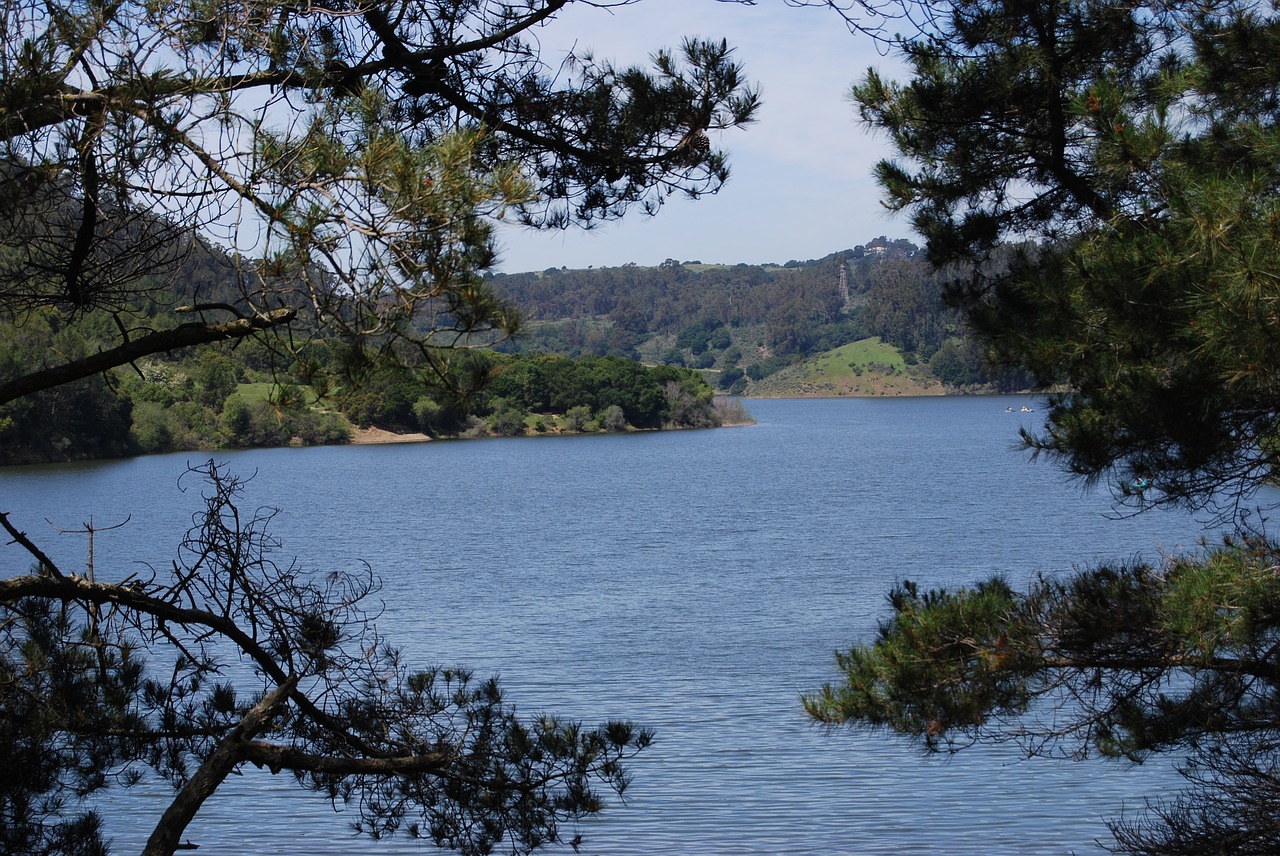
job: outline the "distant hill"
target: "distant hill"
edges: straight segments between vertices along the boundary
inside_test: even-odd
[[[552,268],[539,272],[491,275],[487,279],[495,292],[519,308],[526,319],[525,331],[507,349],[577,355],[614,355],[702,369],[721,389],[759,395],[810,394],[923,394],[979,388],[1000,390],[1025,387],[1025,379],[993,375],[978,349],[966,339],[958,314],[942,304],[940,282],[913,242],[883,237],[814,260],[756,265],[667,260],[656,267]],[[843,347],[870,339],[896,356],[886,361],[866,359]],[[808,360],[833,351],[807,368]]]
[[[946,392],[945,386],[922,365],[908,366],[897,349],[874,337],[848,344],[786,367],[751,385],[751,394],[762,397],[810,397],[940,395]]]

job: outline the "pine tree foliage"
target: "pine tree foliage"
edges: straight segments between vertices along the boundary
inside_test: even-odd
[[[388,366],[411,366],[445,385],[466,376],[466,348],[510,335],[520,318],[488,289],[481,275],[494,262],[493,221],[507,216],[536,227],[588,227],[636,209],[653,213],[671,194],[714,194],[729,175],[719,133],[749,123],[759,99],[724,41],[692,39],[655,53],[651,68],[618,67],[583,50],[560,57],[544,53],[538,37],[570,3],[607,9],[632,0],[347,0],[301,4],[275,3],[0,0],[0,325],[25,341],[33,326],[76,348],[23,347],[0,359],[0,424],[73,402],[111,398],[99,381],[150,356],[251,339],[322,388],[355,387]],[[649,733],[622,722],[589,729],[550,717],[518,718],[496,684],[450,669],[415,670],[376,630],[369,607],[378,585],[372,572],[313,574],[275,562],[268,513],[240,513],[237,478],[209,464],[205,504],[170,570],[135,578],[104,568],[95,580],[62,572],[6,513],[0,519],[11,541],[0,591],[0,836],[6,854],[94,854],[106,852],[102,821],[85,801],[104,788],[158,776],[176,788],[143,853],[171,854],[192,817],[228,774],[248,763],[295,776],[301,785],[353,808],[357,828],[375,837],[399,831],[468,853],[523,852],[568,838],[564,825],[601,810],[603,791],[624,789],[623,761],[649,742]],[[217,264],[213,284],[175,283],[213,243],[235,252],[234,265]],[[307,347],[319,338],[337,355],[337,379],[318,378]]]
[[[891,594],[892,617],[882,624],[875,643],[840,655],[837,662],[850,679],[806,698],[808,712],[824,722],[859,720],[918,736],[930,749],[953,749],[975,742],[1018,741],[1028,754],[1078,758],[1096,754],[1140,760],[1155,752],[1192,746],[1209,735],[1276,727],[1274,712],[1280,700],[1280,673],[1273,654],[1276,607],[1280,602],[1280,555],[1269,541],[1231,539],[1200,557],[1170,560],[1159,566],[1138,562],[1104,566],[1060,579],[1040,578],[1024,593],[995,577],[970,589],[921,591],[913,582],[903,582]]]
[[[1015,742],[1029,756],[1081,759],[1096,755],[1140,761],[1158,753],[1183,752],[1191,789],[1179,799],[1157,805],[1150,813],[1113,822],[1118,853],[1273,853],[1278,806],[1276,784],[1280,730],[1280,668],[1275,651],[1280,617],[1280,547],[1263,538],[1231,539],[1201,554],[1153,565],[1139,561],[1099,567],[1064,578],[1041,578],[1019,593],[998,577],[962,590],[924,590],[907,580],[890,593],[892,616],[881,624],[876,641],[836,655],[844,679],[804,697],[806,711],[828,725],[853,722],[912,736],[932,751],[955,751],[979,743]]]
[[[904,36],[890,37],[885,22],[867,27],[905,60],[910,78],[896,83],[871,70],[851,92],[864,120],[887,134],[900,156],[877,167],[887,207],[909,214],[934,265],[950,278],[949,300],[962,311],[996,363],[1030,371],[1050,394],[1043,430],[1023,435],[1027,444],[1089,481],[1111,483],[1121,502],[1207,507],[1242,533],[1187,557],[1109,565],[1034,582],[1021,593],[999,578],[957,591],[924,589],[905,581],[891,593],[892,614],[873,641],[837,655],[844,679],[805,697],[808,713],[827,724],[858,723],[911,735],[930,750],[956,750],[973,743],[1014,741],[1028,754],[1141,760],[1155,753],[1180,753],[1187,792],[1112,823],[1113,850],[1137,854],[1260,854],[1276,852],[1280,815],[1280,647],[1280,548],[1244,515],[1245,502],[1276,473],[1280,416],[1276,389],[1280,254],[1280,8],[1266,0],[1124,3],[1105,0],[945,0],[935,3],[857,4],[863,14],[890,14]]]
[[[1270,3],[965,2],[928,7],[924,32],[900,45],[913,78],[894,84],[873,71],[852,91],[865,120],[888,133],[902,158],[877,167],[889,208],[909,212],[935,265],[954,272],[950,299],[964,310],[999,362],[1029,368],[1046,388],[1071,390],[1054,398],[1044,430],[1026,438],[1032,447],[1052,453],[1078,474],[1120,485],[1144,481],[1143,502],[1207,503],[1218,486],[1246,491],[1267,477],[1275,464],[1273,301],[1276,280],[1277,192],[1280,24]]]
[[[106,853],[100,818],[85,803],[104,788],[158,778],[171,783],[177,796],[158,819],[143,854],[173,854],[190,820],[228,774],[246,764],[293,776],[299,784],[355,812],[354,828],[377,838],[400,831],[464,853],[525,852],[566,838],[565,825],[603,809],[601,788],[622,793],[628,781],[622,763],[651,740],[649,732],[622,721],[591,728],[549,716],[520,719],[494,680],[476,680],[465,669],[412,669],[401,652],[378,634],[371,612],[378,585],[370,570],[314,572],[276,562],[271,508],[245,514],[237,507],[244,483],[212,463],[191,472],[203,485],[203,502],[170,570],[108,582],[63,572],[2,514],[0,524],[38,563],[30,573],[0,580],[0,736],[6,775],[0,778],[0,834],[5,854]]]
[[[113,313],[120,344],[92,360],[51,361],[42,374],[0,381],[0,402],[129,362],[147,354],[290,327],[296,337],[319,331],[348,338],[359,356],[384,359],[404,347],[433,356],[476,337],[508,335],[519,319],[487,291],[478,274],[493,263],[492,220],[507,215],[541,226],[591,225],[637,207],[653,212],[673,192],[695,196],[716,191],[728,176],[726,157],[710,136],[750,121],[759,99],[723,41],[689,39],[656,53],[652,69],[616,67],[587,53],[544,57],[538,36],[572,0],[397,3],[371,0],[331,4],[57,3],[4,0],[0,16],[0,305],[7,316],[53,306],[73,319],[95,308]],[[165,292],[160,282],[206,236],[243,253],[234,303],[195,296],[186,325],[155,328],[150,311]],[[299,344],[281,336],[278,346],[295,350]]]

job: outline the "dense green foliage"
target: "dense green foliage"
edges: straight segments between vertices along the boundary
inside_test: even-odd
[[[880,239],[871,243],[872,253],[862,246],[812,262],[765,265],[712,266],[668,260],[654,269],[630,265],[618,268],[580,269],[551,269],[538,273],[492,275],[489,280],[497,292],[521,307],[535,334],[541,335],[539,323],[575,319],[603,319],[608,326],[604,337],[592,339],[565,328],[559,347],[545,348],[533,337],[531,347],[570,354],[573,350],[623,355],[653,335],[673,336],[671,344],[692,356],[729,347],[729,341],[711,340],[717,329],[767,325],[765,346],[784,354],[802,352],[787,330],[798,325],[807,328],[837,321],[845,308],[839,289],[839,266],[847,266],[851,294],[861,295],[879,281],[877,262],[884,256],[908,262],[917,249],[906,241],[890,243]],[[925,266],[908,264],[922,278],[930,276]]]
[[[386,368],[368,377],[359,389],[338,397],[342,411],[356,424],[385,426],[437,436],[476,435],[488,431],[501,435],[524,434],[528,418],[536,416],[555,417],[541,420],[542,431],[571,432],[606,430],[709,427],[720,423],[712,404],[712,390],[699,373],[666,365],[647,367],[633,360],[617,357],[566,357],[530,354],[512,355],[478,350],[469,354],[464,368],[469,377],[434,387],[424,387],[416,375],[402,369]],[[466,397],[458,397],[457,390],[467,389]],[[605,418],[614,409],[618,415]]]
[[[893,615],[882,623],[876,640],[836,656],[846,681],[806,696],[805,707],[814,718],[829,723],[858,722],[914,736],[931,749],[955,750],[980,742],[1017,742],[1029,755],[1082,759],[1094,754],[1140,761],[1156,752],[1183,751],[1196,788],[1181,799],[1161,804],[1152,815],[1132,817],[1112,824],[1121,853],[1271,854],[1280,843],[1280,827],[1274,823],[1280,792],[1275,785],[1280,764],[1273,746],[1280,729],[1280,677],[1274,645],[1280,594],[1280,547],[1263,539],[1247,539],[1155,566],[1139,562],[1097,568],[1060,579],[1040,579],[1022,594],[997,578],[960,591],[925,590],[905,581],[890,594]]]
[[[952,388],[1019,389],[1028,383],[1026,376],[992,370],[982,349],[960,333],[958,317],[939,302],[940,282],[909,242],[879,239],[818,262],[789,262],[783,266],[721,268],[671,262],[657,268],[628,268],[490,277],[497,295],[524,304],[529,333],[513,340],[523,354],[539,347],[590,361],[595,356],[646,357],[670,366],[709,369],[712,385],[737,394],[794,362],[867,337],[879,337]],[[0,461],[13,462],[227,447],[345,442],[352,436],[348,423],[444,436],[476,433],[479,424],[470,417],[491,417],[483,386],[500,375],[492,358],[476,352],[452,356],[401,354],[381,367],[357,360],[341,339],[310,339],[303,348],[283,350],[251,339],[214,353],[187,349],[148,358],[116,372],[110,385],[91,379],[80,384],[99,391],[97,408],[116,408],[116,418],[80,419],[72,408],[48,409],[37,414],[29,400],[0,406],[11,420],[0,426]],[[24,349],[30,367],[41,365],[31,354],[68,353],[67,345],[55,342],[49,324],[83,339],[80,351],[110,349],[116,330],[107,315],[90,313],[68,326],[56,310],[47,309],[47,323],[11,327],[0,349]],[[599,392],[576,379],[584,370],[572,362],[547,362],[569,375],[557,384],[582,396],[568,403],[564,393],[534,401],[503,390],[492,394],[520,403],[521,413],[561,413],[581,403],[598,415],[610,402],[599,404]],[[208,250],[179,263],[177,280],[234,298],[224,281],[235,268],[227,257]],[[580,316],[589,306],[601,309],[619,304],[648,306],[651,311],[629,333],[614,323],[614,308],[601,320],[546,322],[538,319],[561,312]],[[658,392],[648,405],[624,405],[626,422],[636,428],[663,424]],[[239,383],[276,384],[267,395],[232,395]],[[707,313],[734,294],[741,311],[725,319]],[[163,296],[152,317],[162,323],[161,310],[191,296],[179,291]],[[641,371],[612,372],[621,396]],[[839,265],[844,265],[848,303],[840,295]],[[631,292],[613,293],[625,271]],[[647,327],[661,318],[670,319],[664,333]],[[660,354],[650,350],[659,342],[670,342]]]
[[[341,415],[314,407],[315,389],[303,393],[263,350],[250,347],[173,353],[167,359],[151,358],[127,368],[45,389],[0,406],[0,464],[116,457],[129,454],[236,447],[349,442],[351,425]],[[52,353],[64,358],[89,354],[109,346],[114,329],[103,313],[94,313],[68,324],[65,314],[48,307],[18,323],[0,324],[0,372],[12,377],[39,369]],[[269,399],[246,400],[237,393],[242,381],[255,381],[271,391]]]
[[[957,313],[942,303],[942,282],[912,242],[879,238],[817,260],[758,265],[708,265],[670,260],[654,268],[549,269],[538,273],[492,275],[487,279],[497,293],[521,307],[526,319],[525,329],[503,348],[577,355],[617,355],[722,372],[717,386],[737,392],[751,392],[749,381],[761,380],[787,365],[860,339],[877,337],[899,349],[914,364],[930,366],[935,353],[948,352],[938,377],[953,388],[1020,389],[1030,384],[1025,374],[993,370],[985,352],[970,343]]]
[[[1046,430],[1031,440],[1087,477],[1152,483],[1143,499],[1204,503],[1216,487],[1245,490],[1272,469],[1277,413],[1271,372],[1279,362],[1274,344],[1280,133],[1276,128],[1279,32],[1272,3],[1241,2],[1132,4],[986,2],[935,6],[937,30],[902,45],[913,79],[907,84],[889,84],[873,72],[854,92],[866,120],[888,132],[906,161],[881,163],[879,172],[890,206],[910,211],[932,262],[953,272],[949,293],[1001,362],[1031,370],[1041,383],[1071,390],[1054,398]],[[1012,251],[1007,243],[1028,236],[1044,240]]]
[[[131,402],[114,394],[102,377],[90,377],[38,392],[0,407],[0,464],[73,458],[115,457],[126,453],[132,448],[129,431],[132,421]],[[37,369],[50,352],[73,356],[87,354],[95,343],[80,326],[66,326],[57,311],[45,310],[31,315],[21,326],[0,323],[0,377],[18,375]]]
[[[220,443],[276,443],[294,435],[324,441],[345,428],[308,405],[361,394],[385,372],[410,372],[421,389],[444,389],[412,415],[447,422],[476,390],[467,352],[516,332],[520,316],[495,297],[481,275],[493,263],[493,220],[508,215],[541,226],[585,225],[660,206],[669,195],[714,193],[728,177],[726,158],[711,135],[750,123],[759,100],[726,42],[694,39],[655,52],[650,68],[618,68],[582,49],[569,58],[542,56],[538,36],[572,0],[358,0],[336,4],[0,0],[0,359],[0,434],[6,456],[59,457]],[[209,464],[205,507],[171,565],[136,575],[134,566],[65,574],[9,518],[0,593],[0,835],[8,852],[48,856],[105,852],[101,826],[79,799],[155,777],[175,788],[142,853],[170,856],[200,805],[244,763],[291,773],[301,785],[352,807],[356,829],[377,837],[399,831],[469,853],[523,853],[553,842],[578,843],[566,825],[602,810],[601,792],[626,786],[622,761],[648,743],[648,734],[619,722],[592,730],[548,717],[517,718],[493,681],[473,682],[462,670],[412,670],[377,632],[362,604],[378,589],[373,575],[306,574],[293,562],[275,563],[265,517],[236,510],[237,480]],[[213,261],[208,241],[241,250]],[[609,405],[602,421],[618,427],[622,407]],[[269,400],[253,393],[269,380],[276,390]]]
[[[853,93],[866,120],[889,134],[902,159],[879,165],[888,205],[910,212],[931,260],[949,279],[949,294],[994,358],[1055,387],[1044,429],[1026,441],[1090,480],[1107,480],[1139,507],[1165,502],[1211,507],[1230,520],[1253,490],[1275,474],[1280,408],[1275,391],[1280,208],[1280,15],[1272,2],[967,1],[897,5],[922,27],[896,43],[912,79],[892,84],[871,71]],[[875,641],[838,656],[845,680],[805,699],[811,715],[828,722],[859,722],[913,735],[930,748],[956,748],[976,740],[1020,740],[1028,752],[1141,758],[1153,752],[1184,752],[1189,791],[1114,824],[1114,850],[1138,854],[1270,854],[1280,848],[1280,607],[1280,549],[1263,534],[1247,530],[1219,546],[1153,566],[1137,562],[1038,581],[1022,594],[996,579],[963,591],[929,591],[905,582],[890,595],[894,612]]]
[[[889,595],[894,615],[882,624],[875,644],[839,655],[839,663],[852,679],[807,699],[809,711],[827,722],[858,719],[916,735],[932,748],[963,745],[975,741],[1019,741],[1032,753],[1080,757],[1094,753],[1138,759],[1170,747],[1186,748],[1209,735],[1247,731],[1273,719],[1280,693],[1272,646],[1276,604],[1280,601],[1276,546],[1264,540],[1231,541],[1195,557],[1171,559],[1157,567],[1141,562],[1102,567],[1060,579],[1041,579],[1020,594],[998,577],[963,591],[924,591],[907,581]],[[1130,680],[1114,680],[1105,674],[1119,667],[1132,674]],[[920,649],[935,651],[937,656],[919,658]]]
[[[595,413],[602,413],[613,406],[619,407],[627,424],[636,428],[683,427],[708,427],[715,423],[711,408],[712,390],[697,372],[668,366],[646,367],[633,361],[617,357],[585,357],[574,360],[553,356],[518,355],[498,359],[494,369],[495,377],[486,390],[492,401],[501,400],[527,413],[563,413],[575,407],[585,407]]]
[[[363,372],[348,387],[332,388],[328,380],[341,373],[341,349],[317,340],[310,345],[303,360],[284,366],[251,347],[207,349],[166,359],[153,358],[104,377],[95,376],[37,393],[0,407],[0,464],[99,458],[183,450],[347,443],[356,425],[442,437],[483,434],[485,423],[496,434],[524,433],[526,415],[563,413],[582,405],[592,416],[576,431],[602,428],[604,412],[615,405],[622,413],[614,428],[705,427],[716,424],[710,388],[698,373],[669,366],[648,367],[622,357],[541,357],[476,350],[450,362],[451,375],[443,379],[409,365],[389,365]],[[14,368],[35,366],[46,352],[86,352],[105,345],[86,324],[59,326],[56,310],[45,310],[40,317],[9,328],[0,345],[0,354]],[[496,409],[507,413],[505,425],[492,424]]]

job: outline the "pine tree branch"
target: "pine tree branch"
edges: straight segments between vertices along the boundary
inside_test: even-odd
[[[219,323],[187,323],[171,329],[154,332],[111,349],[60,365],[30,373],[0,385],[0,405],[35,392],[85,378],[134,361],[148,355],[167,352],[180,348],[242,338],[264,330],[290,323],[296,315],[297,309],[283,308],[252,316]]]
[[[282,770],[318,773],[328,775],[361,775],[384,776],[430,773],[437,774],[449,774],[449,778],[458,779],[456,775],[448,772],[452,759],[450,753],[440,752],[394,757],[349,757],[308,753],[293,747],[251,740],[242,746],[242,759],[260,767],[265,767],[274,774]],[[505,783],[503,787],[512,787],[512,783]]]
[[[142,856],[171,856],[177,848],[181,836],[204,802],[236,767],[244,760],[249,741],[268,727],[295,688],[298,677],[292,676],[260,700],[194,773],[162,815],[142,851]]]
[[[1216,657],[1206,658],[1189,655],[1176,655],[1164,657],[1159,655],[1148,658],[1116,657],[1082,658],[1066,657],[1049,657],[1044,660],[1044,667],[1049,670],[1073,671],[1112,670],[1127,673],[1134,673],[1154,668],[1167,672],[1175,669],[1198,670],[1241,675],[1268,681],[1280,681],[1280,669],[1275,662],[1265,659]]]
[[[160,623],[204,627],[227,638],[271,680],[279,685],[288,683],[290,676],[275,657],[231,618],[208,610],[183,607],[150,594],[142,584],[130,585],[99,583],[76,577],[44,577],[29,575],[0,580],[0,604],[12,604],[24,598],[44,598],[65,602],[80,602],[100,605],[115,604],[137,614],[150,616]],[[351,732],[346,723],[323,710],[305,692],[295,691],[291,698],[302,714],[327,730],[335,738],[345,743],[351,751],[372,758],[387,757],[386,752]]]

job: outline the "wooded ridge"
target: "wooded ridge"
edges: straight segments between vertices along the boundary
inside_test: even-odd
[[[486,276],[486,284],[523,317],[518,334],[479,350],[464,350],[435,366],[438,382],[423,385],[422,373],[391,366],[352,371],[342,342],[318,337],[299,352],[276,350],[265,339],[211,336],[228,341],[215,350],[182,348],[130,361],[130,367],[92,375],[112,337],[109,315],[71,325],[52,307],[6,321],[0,343],[0,390],[8,377],[36,377],[49,352],[77,356],[69,364],[86,366],[80,379],[12,400],[0,409],[0,463],[107,457],[185,449],[350,442],[355,425],[443,437],[668,427],[705,427],[749,417],[715,412],[711,390],[769,396],[933,394],[969,388],[1005,390],[1026,387],[1025,378],[991,373],[981,352],[964,337],[957,316],[942,304],[939,280],[910,241],[881,238],[815,260],[759,265],[667,261],[655,267],[568,269]],[[205,332],[207,325],[183,323],[186,306],[234,300],[234,288],[223,281],[234,267],[216,248],[200,245],[186,254],[169,308],[174,328]]]
[[[894,364],[914,376],[912,391],[976,389],[1003,391],[1028,387],[1028,378],[1014,372],[992,372],[985,355],[967,339],[958,315],[943,303],[943,278],[932,269],[917,246],[906,240],[880,237],[819,259],[778,264],[708,264],[670,259],[655,267],[627,266],[585,269],[552,268],[539,272],[489,275],[486,280],[499,296],[520,309],[524,319],[523,330],[502,348],[565,354],[614,354],[653,363],[689,366],[707,371],[710,382],[727,391],[746,394],[839,394],[835,388],[809,382],[819,374],[816,366],[792,372],[793,382],[763,386],[760,382],[784,368],[858,341],[875,338],[895,352],[888,358],[845,367],[869,375],[895,375]],[[857,395],[854,383],[845,392]]]

